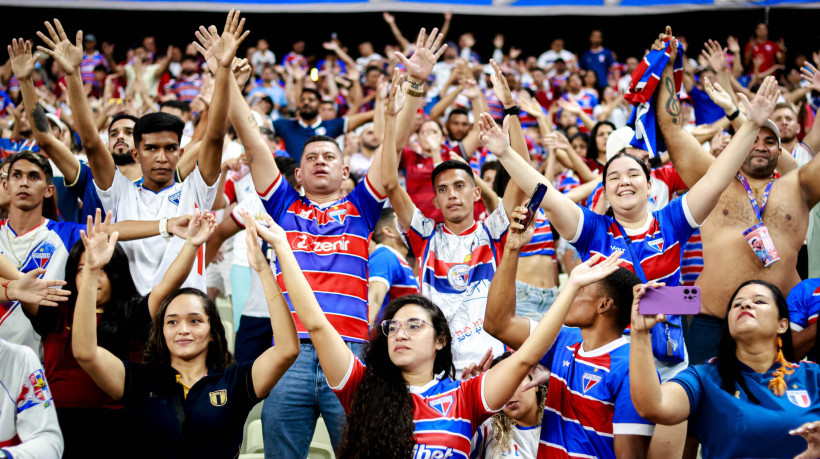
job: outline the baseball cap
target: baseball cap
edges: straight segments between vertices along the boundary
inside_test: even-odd
[[[634,135],[634,130],[628,126],[624,126],[611,132],[607,140],[606,147],[606,160],[607,162],[613,157],[625,148],[630,146],[630,142]]]
[[[85,34],[83,41],[86,42],[96,42],[97,40],[94,34],[87,34],[86,36]]]
[[[772,120],[768,119],[765,122],[762,127],[768,129],[774,133],[777,139],[779,148],[781,145],[781,135],[779,129],[775,123]]]

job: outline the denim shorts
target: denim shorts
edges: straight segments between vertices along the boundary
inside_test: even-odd
[[[558,291],[557,287],[547,288],[542,288],[533,286],[516,280],[516,313],[517,315],[532,319],[537,321],[541,319],[544,314],[552,304],[558,295]]]

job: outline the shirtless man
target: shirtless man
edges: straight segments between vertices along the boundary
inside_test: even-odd
[[[761,128],[749,157],[741,167],[740,173],[748,182],[758,204],[762,206],[767,185],[773,181],[767,205],[763,211],[762,220],[769,232],[781,259],[766,268],[744,238],[743,232],[759,222],[743,184],[737,179],[726,189],[713,211],[701,227],[704,261],[704,270],[695,284],[701,288],[701,314],[692,318],[687,337],[687,347],[691,364],[699,364],[716,355],[724,316],[734,287],[747,280],[762,279],[777,285],[785,295],[801,280],[796,270],[797,256],[806,234],[809,211],[820,199],[820,161],[816,157],[804,166],[775,180],[773,175],[781,152],[779,131],[773,123],[768,127]],[[658,88],[656,112],[659,125],[673,162],[684,182],[690,187],[702,177],[714,159],[694,138],[683,129],[680,106],[674,90],[672,64],[676,50],[673,46],[673,55],[661,78]],[[673,34],[668,26],[665,34],[661,34],[653,49],[657,49],[661,42]]]

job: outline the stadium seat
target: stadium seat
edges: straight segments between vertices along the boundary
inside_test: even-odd
[[[243,454],[239,454],[238,459],[264,459],[264,453],[254,453],[252,454],[247,453]]]
[[[216,298],[215,304],[216,304],[221,320],[225,322],[233,323],[233,307],[231,301],[229,297],[220,297],[222,296]],[[230,329],[233,329],[233,325],[231,325]]]
[[[223,319],[222,324],[225,330],[225,337],[227,341],[228,349],[231,353],[234,353],[235,343],[235,334],[233,326],[231,322]]]
[[[244,446],[247,453],[253,454],[254,453],[264,453],[264,447],[262,423],[261,419],[255,419],[248,426],[246,433]]]
[[[317,423],[313,438],[308,453],[308,459],[335,459],[335,455],[327,428],[322,417],[320,416],[317,421]]]
[[[263,402],[259,402],[253,407],[249,413],[244,425],[243,434],[243,442],[240,451],[242,453],[249,453],[248,446],[248,440],[249,438],[248,433],[250,425],[253,421],[260,420],[263,404]]]

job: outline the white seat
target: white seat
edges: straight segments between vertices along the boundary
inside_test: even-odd
[[[263,402],[259,402],[252,408],[248,415],[244,424],[243,431],[243,442],[241,446],[240,453],[248,453],[248,433],[250,425],[253,421],[261,420],[261,415],[263,404]]]
[[[223,321],[227,321],[233,324],[233,307],[230,298],[226,297],[217,297],[215,303],[221,319]],[[230,327],[233,328],[233,326]]]
[[[322,417],[320,416],[317,421],[317,423],[313,438],[308,453],[308,459],[335,459],[335,455],[327,428],[327,427]]]
[[[245,454],[240,454],[237,459],[264,459],[264,453],[251,453],[253,454],[247,453],[243,453]]]
[[[235,347],[235,334],[232,323],[226,320],[222,320],[222,324],[225,331],[225,337],[227,342],[228,350],[232,353],[234,353]]]
[[[261,419],[256,419],[251,422],[248,427],[245,440],[245,453],[253,454],[256,453],[264,453],[264,446],[262,424]]]

